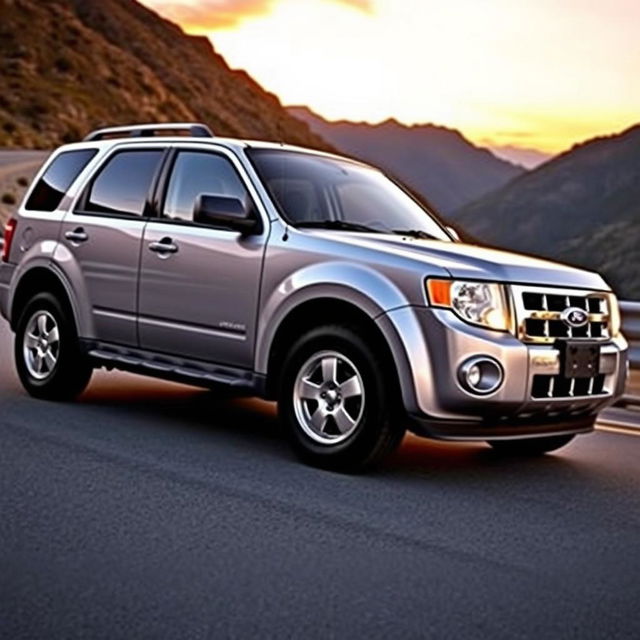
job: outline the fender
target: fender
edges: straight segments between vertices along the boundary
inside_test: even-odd
[[[13,308],[15,296],[18,288],[26,275],[30,272],[37,268],[43,268],[51,271],[50,267],[52,258],[58,240],[43,240],[33,244],[21,257],[19,262],[14,269],[8,289],[7,302],[7,318],[10,320],[13,316]]]
[[[325,298],[331,298],[352,304],[367,314],[374,321],[388,310],[405,306],[409,304],[403,293],[392,281],[382,274],[364,265],[340,261],[334,261],[309,265],[291,274],[264,293],[263,302],[261,306],[256,346],[255,371],[266,375],[268,368],[269,355],[278,328],[291,311],[305,302]]]
[[[12,317],[15,294],[24,278],[36,268],[44,268],[58,280],[64,289],[70,304],[79,336],[90,338],[94,336],[93,322],[90,311],[86,310],[87,305],[79,304],[78,300],[89,300],[88,295],[80,269],[72,254],[61,244],[56,241],[44,241],[35,244],[27,253],[14,273],[10,287],[8,299],[8,318]]]

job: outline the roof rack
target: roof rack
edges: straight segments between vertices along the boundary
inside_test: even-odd
[[[138,124],[97,129],[85,137],[83,141],[97,141],[109,138],[128,137],[152,137],[160,133],[173,132],[186,132],[193,137],[202,137],[211,138],[215,135],[208,126],[200,123],[158,123],[154,124]]]

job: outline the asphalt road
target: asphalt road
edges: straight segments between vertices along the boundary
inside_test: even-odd
[[[5,222],[14,212],[17,207],[17,203],[22,200],[26,188],[17,181],[25,178],[29,183],[49,153],[45,151],[19,150],[6,150],[0,149],[0,237],[2,236]],[[12,201],[8,203],[4,201],[7,194],[13,196]]]
[[[50,152],[23,150],[0,150],[0,183],[5,185],[18,177],[23,176],[30,180],[48,156]]]
[[[49,155],[48,151],[4,149],[0,149],[0,167],[11,167],[15,165],[21,165],[25,163],[40,163]]]
[[[24,638],[275,638],[634,638],[640,637],[640,437],[602,432],[583,437],[562,452],[534,461],[502,461],[483,445],[440,444],[409,438],[384,468],[375,474],[351,477],[314,470],[297,463],[280,437],[272,405],[250,400],[219,401],[209,392],[120,374],[97,373],[89,390],[77,404],[53,404],[32,400],[22,393],[11,366],[9,333],[3,322],[0,330],[0,637],[13,640]]]

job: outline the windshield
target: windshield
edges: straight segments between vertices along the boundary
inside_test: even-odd
[[[451,241],[450,237],[440,224],[410,196],[378,170],[354,162],[287,150],[251,149],[248,153],[257,171],[287,222],[297,227],[321,227],[341,231],[354,231],[410,234],[416,237]]]

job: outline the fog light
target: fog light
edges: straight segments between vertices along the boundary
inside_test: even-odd
[[[477,388],[481,380],[481,370],[478,364],[474,364],[466,371],[466,380],[471,388]]]
[[[460,383],[465,390],[478,395],[484,395],[492,393],[498,389],[502,384],[504,379],[504,374],[501,365],[496,361],[487,357],[473,357],[464,362],[459,368],[458,373],[458,378]]]

